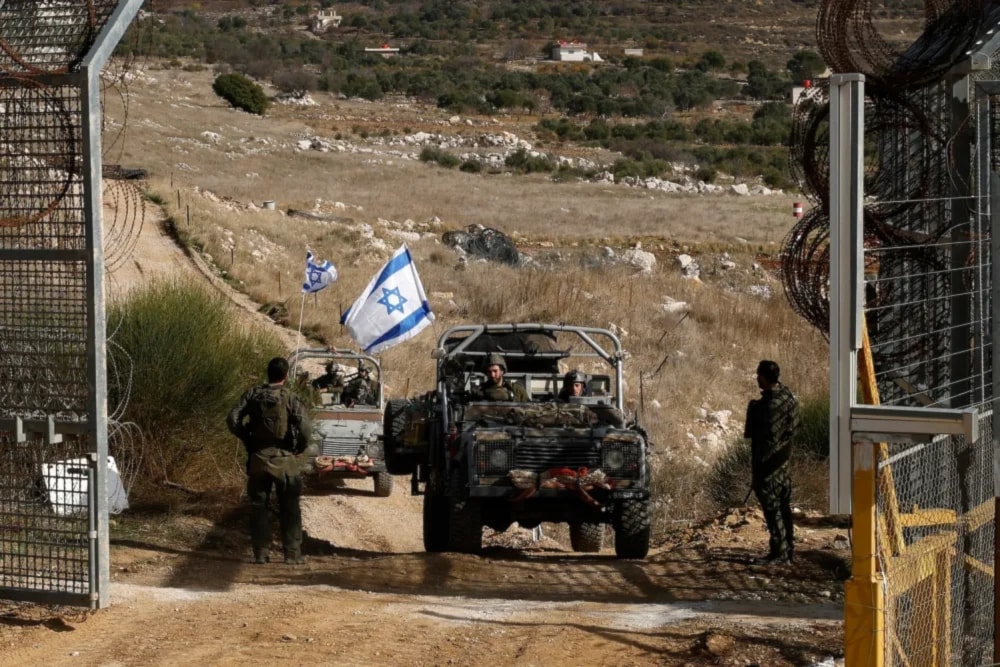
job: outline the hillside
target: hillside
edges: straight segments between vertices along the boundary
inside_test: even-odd
[[[619,55],[625,47],[644,47],[646,55],[696,59],[707,50],[720,50],[729,62],[762,61],[770,67],[782,67],[797,49],[816,49],[816,19],[820,3],[815,0],[671,0],[660,2],[641,0],[581,1],[570,3],[550,1],[529,3],[477,1],[442,2],[403,0],[333,3],[329,6],[344,18],[340,28],[322,36],[332,40],[356,39],[374,45],[395,40],[402,42],[433,36],[447,41],[448,35],[434,35],[439,26],[457,41],[475,41],[479,50],[502,57],[512,40],[523,40],[534,48],[558,40],[582,40],[602,54]],[[187,0],[158,0],[149,4],[150,11],[165,13],[194,9],[213,19],[237,15],[258,21],[268,29],[304,28],[315,7],[306,3],[290,2],[262,7],[241,0],[206,0],[195,5]],[[917,0],[900,0],[878,4],[870,10],[884,38],[891,43],[912,41],[920,30],[925,3]]]

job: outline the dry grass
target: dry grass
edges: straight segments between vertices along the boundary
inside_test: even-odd
[[[704,511],[698,483],[713,452],[693,452],[689,433],[698,438],[712,429],[699,421],[699,408],[733,411],[733,421],[741,421],[747,400],[757,394],[753,373],[759,358],[777,359],[784,369],[783,380],[801,395],[825,393],[829,351],[823,338],[790,310],[775,277],[754,266],[760,254],[773,255],[791,224],[791,197],[678,196],[584,183],[555,184],[542,178],[470,175],[381,154],[299,152],[293,142],[312,131],[287,108],[263,119],[223,108],[210,89],[211,73],[150,71],[159,83],[133,82],[126,141],[109,160],[150,170],[149,190],[163,198],[182,235],[214,259],[217,266],[259,303],[284,302],[292,322],[342,348],[353,345],[338,325],[340,312],[358,295],[388,255],[362,234],[361,223],[369,224],[391,249],[402,243],[390,233],[408,219],[429,233],[409,244],[438,320],[421,337],[382,354],[390,395],[410,395],[432,388],[434,367],[429,353],[437,337],[451,324],[488,321],[553,321],[624,329],[623,341],[631,357],[625,371],[630,406],[639,413],[653,441],[657,467],[664,470],[659,488],[672,519],[684,519]],[[557,270],[508,267],[475,262],[461,268],[452,250],[439,244],[440,232],[476,223],[494,227],[518,239],[520,248],[542,259],[558,255]],[[306,247],[336,263],[342,277],[332,288],[302,301],[299,291]],[[638,240],[657,257],[658,267],[649,277],[620,266],[593,265],[602,244],[620,249]],[[347,129],[353,113],[376,113],[374,107],[331,102],[307,113]],[[685,280],[672,265],[677,253],[687,250],[702,262],[703,282]],[[286,216],[282,209],[313,210],[319,199],[330,219],[323,221]],[[668,297],[690,303],[689,314],[668,314],[659,307]],[[730,252],[737,269],[712,271],[722,250]],[[767,285],[776,295],[768,300],[749,293],[750,285]],[[279,211],[247,209],[247,204],[277,199]],[[200,133],[216,132],[223,138],[215,145]]]

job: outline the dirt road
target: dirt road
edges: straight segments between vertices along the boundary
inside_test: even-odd
[[[200,518],[151,515],[117,519],[130,525],[112,544],[111,607],[94,613],[12,604],[0,609],[0,666],[244,665],[248,662],[299,665],[725,665],[796,666],[833,664],[828,657],[842,653],[841,561],[829,547],[838,530],[804,518],[799,521],[799,562],[792,568],[749,566],[749,557],[762,549],[767,536],[758,515],[735,512],[709,525],[681,532],[642,561],[618,561],[609,550],[597,555],[572,554],[557,527],[546,526],[539,541],[522,529],[487,537],[482,555],[424,553],[420,545],[420,499],[409,495],[405,478],[397,478],[395,492],[389,498],[375,498],[369,482],[355,481],[311,491],[304,501],[307,563],[297,566],[248,564],[244,507],[239,505],[213,522]]]
[[[397,489],[391,498],[376,498],[354,483],[348,488],[308,498],[306,514],[308,563],[298,566],[248,564],[240,511],[215,524],[197,520],[179,521],[177,543],[162,546],[143,539],[141,522],[135,539],[117,540],[113,546],[112,607],[93,613],[58,613],[35,608],[11,608],[0,625],[0,665],[242,665],[249,662],[306,665],[811,665],[841,651],[839,594],[828,551],[808,547],[826,543],[830,529],[801,529],[801,562],[785,570],[742,563],[764,536],[758,521],[707,527],[654,550],[645,561],[617,561],[611,553],[579,556],[548,536],[533,544],[526,535],[506,534],[496,542],[522,545],[488,547],[482,555],[426,554],[413,544],[420,525],[408,516],[414,500]]]

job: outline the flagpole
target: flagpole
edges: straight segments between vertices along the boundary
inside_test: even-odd
[[[300,316],[296,339],[296,354],[294,358],[293,365],[290,374],[291,378],[295,379],[295,368],[297,364],[298,358],[297,352],[301,349],[301,333],[304,311],[305,292],[303,292],[301,297],[300,310]]]

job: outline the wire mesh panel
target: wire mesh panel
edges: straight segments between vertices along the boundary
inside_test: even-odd
[[[0,439],[0,511],[5,529],[0,536],[0,588],[15,598],[28,591],[89,594],[93,522],[89,504],[90,490],[95,488],[93,442],[64,433],[75,422],[80,433],[87,433],[92,392],[88,378],[88,336],[94,336],[88,315],[92,310],[93,296],[87,270],[84,204],[81,92],[77,86],[42,85],[28,80],[8,78],[0,89],[0,178],[4,194],[0,199],[0,389],[0,404],[7,415],[22,419],[22,433],[10,432]],[[41,436],[23,425],[52,419],[61,433]]]
[[[885,583],[886,665],[992,665],[993,639],[993,605],[994,499],[992,479],[991,413],[981,417],[982,436],[977,443],[966,443],[962,437],[938,437],[931,442],[882,445],[884,455],[877,469],[877,534],[878,556]]]
[[[94,42],[98,32],[119,4],[119,0],[4,0],[0,5],[0,70],[15,73],[66,72],[78,65]]]
[[[101,178],[99,122],[99,73],[140,4],[140,0],[0,0],[0,527],[0,598],[103,607],[107,603],[108,537],[109,475],[115,471],[108,454],[102,281]],[[119,237],[115,247],[128,247],[129,237]]]

